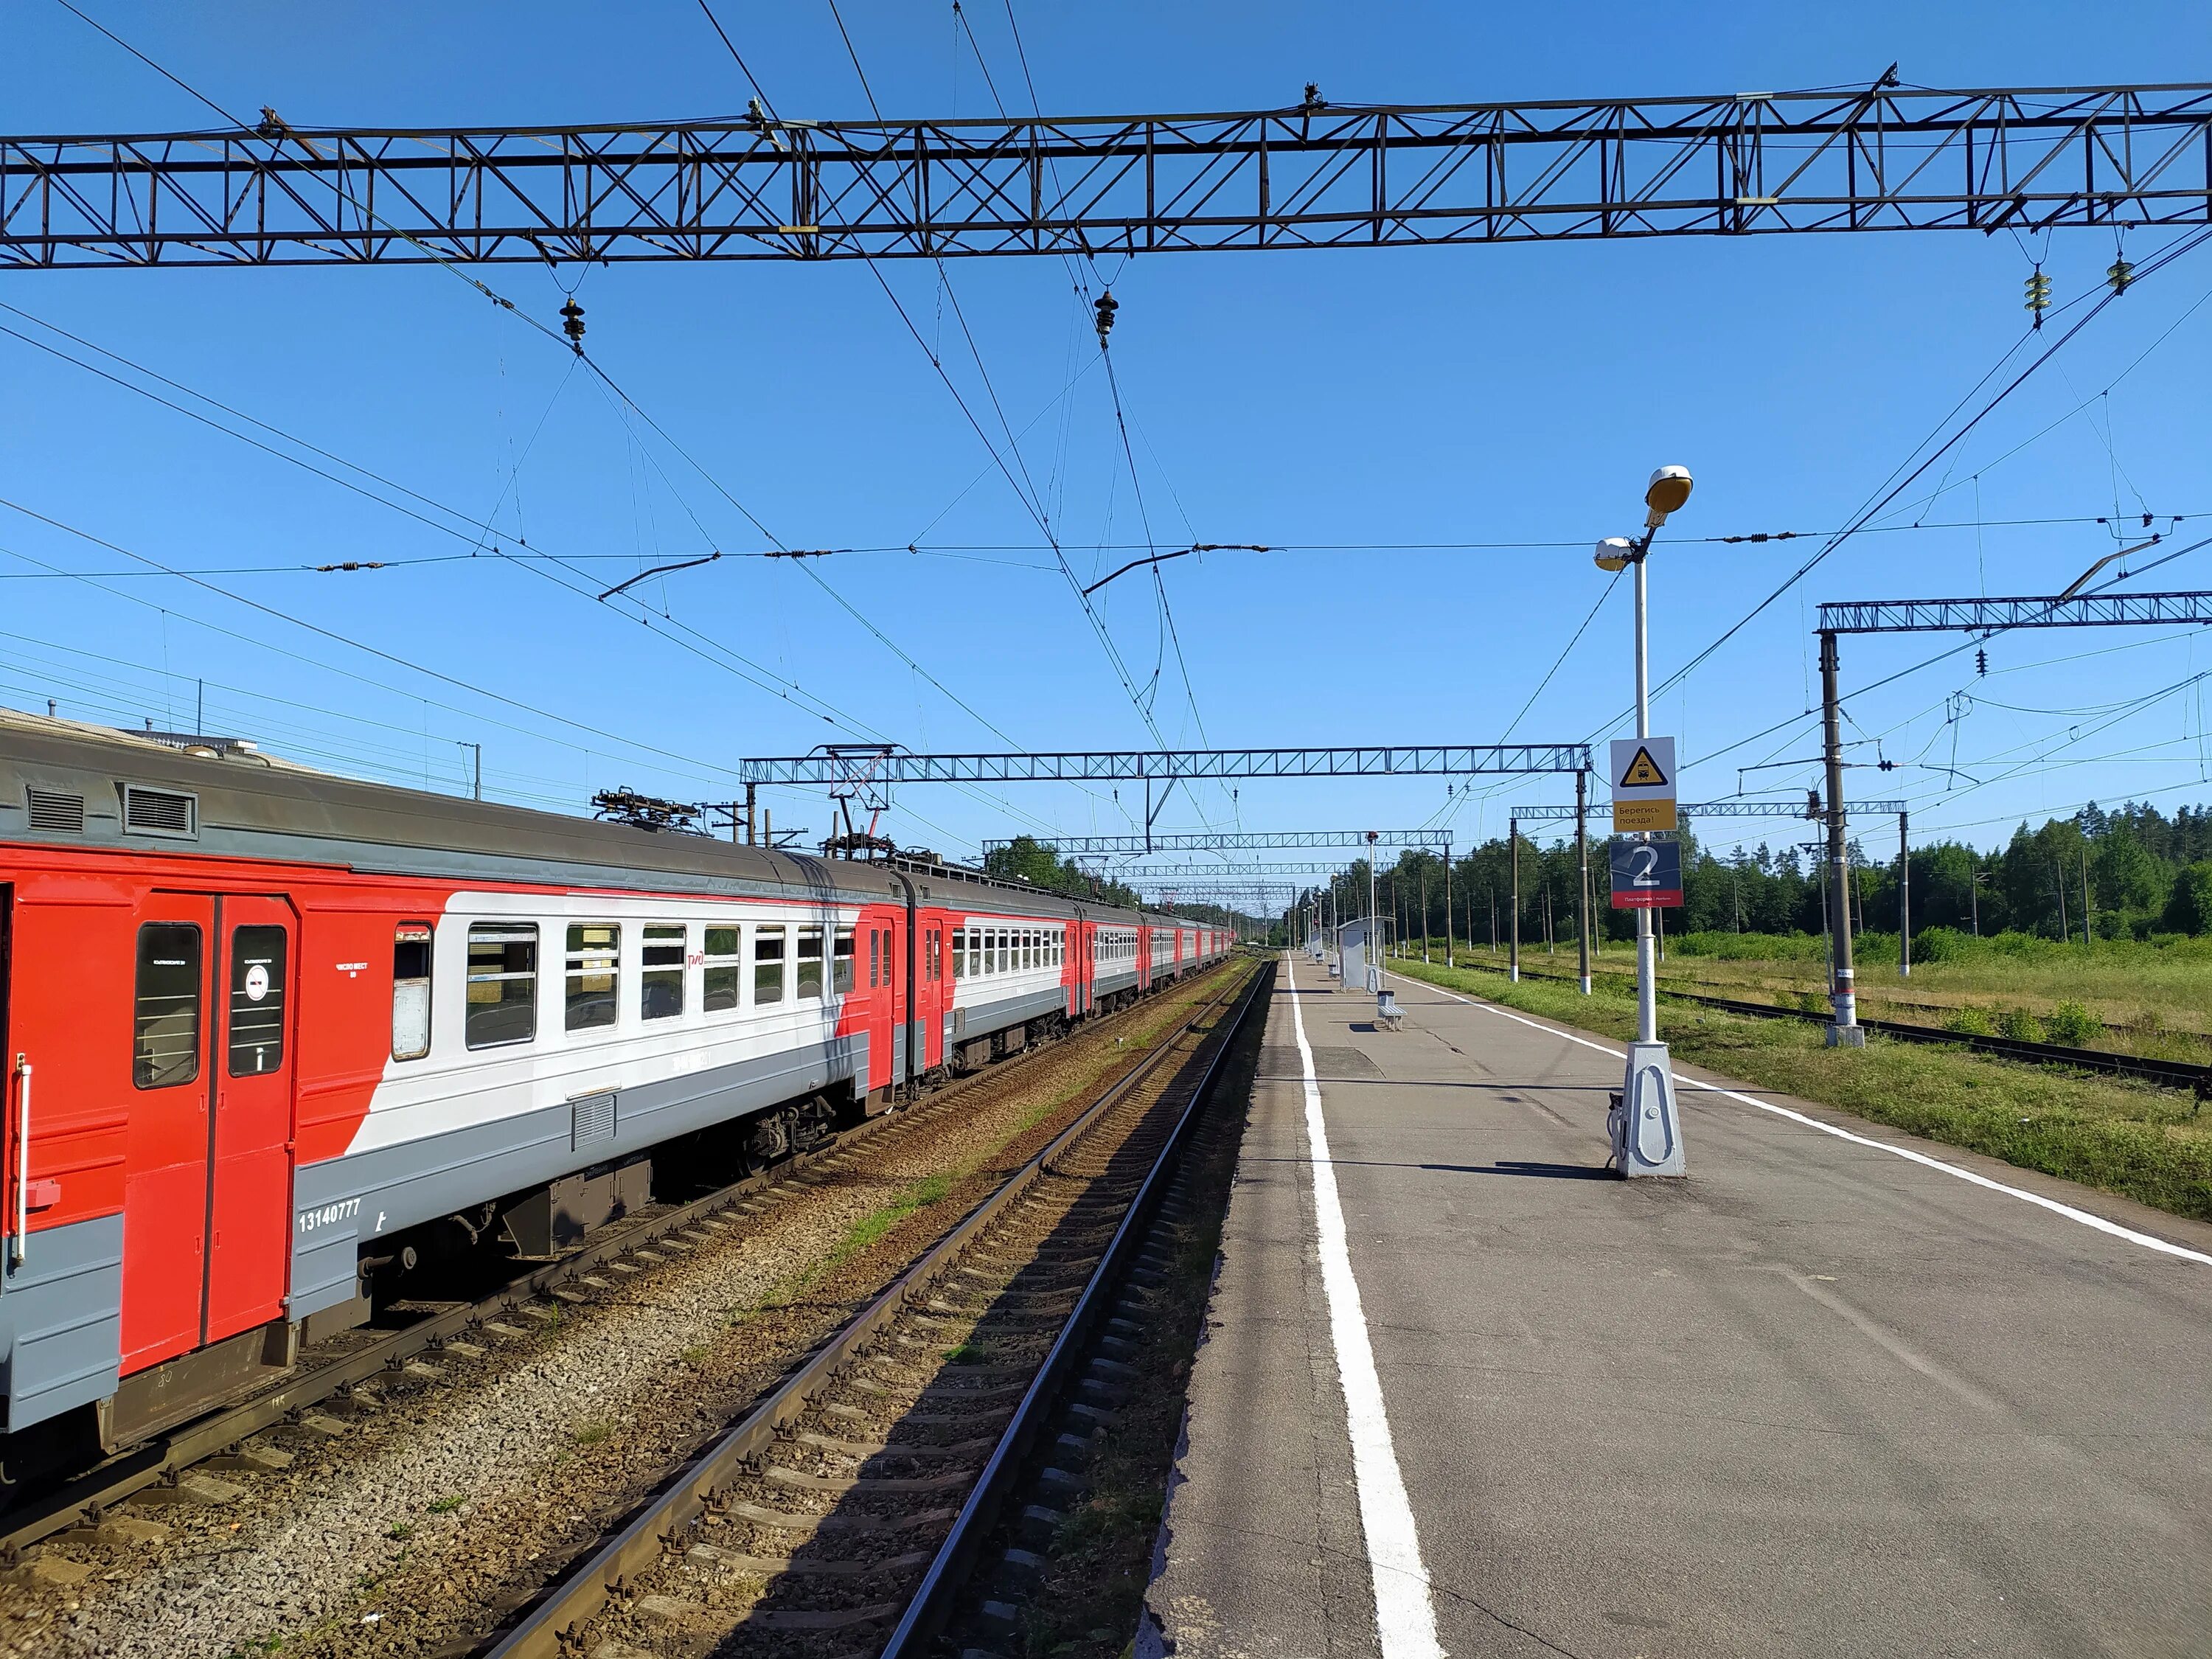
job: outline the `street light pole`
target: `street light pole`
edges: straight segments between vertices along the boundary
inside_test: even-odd
[[[1381,927],[1376,894],[1376,846],[1379,838],[1378,832],[1371,831],[1368,832],[1370,874],[1369,918],[1366,957],[1371,965],[1370,987],[1379,997],[1384,988],[1381,955],[1376,936]]]
[[[1650,737],[1649,709],[1647,605],[1647,556],[1658,525],[1649,525],[1633,557],[1634,667],[1636,687],[1636,736],[1640,739]],[[1657,1044],[1653,912],[1648,908],[1637,910],[1638,1043]]]
[[[1684,1175],[1686,1168],[1668,1051],[1657,1037],[1654,912],[1646,907],[1637,910],[1638,1036],[1627,1051],[1623,1086],[1607,1122],[1615,1169],[1625,1177]],[[1633,648],[1636,689],[1636,736],[1639,741],[1650,738],[1646,562],[1657,531],[1688,499],[1693,483],[1686,468],[1666,465],[1652,473],[1645,494],[1647,513],[1643,536],[1634,542],[1613,538],[1599,544],[1595,556],[1600,568],[1616,572],[1625,565],[1633,567]]]

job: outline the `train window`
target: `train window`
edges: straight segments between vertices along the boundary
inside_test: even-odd
[[[282,926],[240,927],[233,931],[228,1020],[228,1071],[231,1077],[253,1076],[276,1071],[282,1065],[283,1051],[285,990],[287,983],[287,933]]]
[[[953,976],[956,981],[967,973],[966,951],[967,947],[966,929],[956,927],[952,933],[952,964]]]
[[[848,927],[839,927],[835,931],[833,940],[833,992],[840,995],[854,990],[856,929]]]
[[[684,1002],[684,964],[689,932],[684,925],[647,925],[643,928],[642,963],[640,1002],[641,1018],[649,1020],[681,1016]]]
[[[565,1025],[568,1031],[614,1026],[617,1021],[617,981],[621,931],[618,925],[608,923],[569,924],[566,931]]]
[[[535,923],[492,922],[470,925],[464,1042],[471,1049],[528,1042],[534,1037],[538,929]]]
[[[998,973],[1012,972],[1012,937],[1011,929],[1000,929],[998,933],[996,952],[996,967]]]
[[[882,935],[879,930],[871,929],[871,938],[869,987],[875,989],[883,982],[882,963]]]
[[[823,993],[823,929],[818,927],[803,927],[797,931],[795,997],[799,1000],[820,1000]]]
[[[757,1006],[775,1004],[783,1000],[786,952],[786,929],[780,926],[758,927],[755,934],[754,1001]]]
[[[704,930],[704,971],[702,990],[702,1009],[708,1012],[727,1012],[739,1006],[741,971],[740,931],[738,927],[708,927]]]
[[[403,923],[395,928],[393,951],[393,993],[392,1022],[392,1057],[397,1060],[411,1060],[427,1056],[430,1046],[432,1000],[431,997],[432,928],[425,923]]]
[[[133,1086],[145,1091],[193,1082],[198,1074],[202,974],[202,932],[196,924],[151,923],[142,926],[138,932],[134,1008]]]

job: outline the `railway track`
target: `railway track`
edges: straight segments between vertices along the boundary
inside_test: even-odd
[[[743,1650],[800,1659],[865,1647],[891,1656],[920,1655],[945,1623],[1032,1447],[1042,1434],[1120,1275],[1140,1249],[1226,1057],[1270,977],[1266,967],[1237,978],[1135,1069],[1123,1077],[803,1364],[728,1433],[701,1451],[477,1651],[487,1659],[545,1659],[580,1652]],[[1110,1387],[1114,1360],[1088,1363]]]
[[[1899,1041],[1964,1047],[1995,1056],[2030,1063],[2063,1066],[2147,1082],[2166,1088],[2188,1091],[2200,1099],[2212,1098],[2212,1066],[2142,1057],[1991,1035],[1986,1036],[1862,1016],[1857,1023],[1866,1030]],[[1826,1024],[1828,1013],[1669,989],[1662,984],[1657,994],[1662,998],[1747,1017]],[[1567,984],[1577,983],[1573,976],[1534,971],[1523,967],[1522,977]],[[1486,964],[1474,964],[1475,971],[1504,973]]]
[[[304,1355],[297,1372],[240,1401],[180,1426],[19,1503],[0,1518],[0,1566],[13,1566],[40,1541],[72,1529],[94,1533],[111,1511],[135,1498],[148,1502],[204,1464],[260,1456],[249,1443],[272,1430],[316,1419],[316,1409],[395,1378],[413,1383],[438,1375],[441,1358],[476,1353],[470,1337],[531,1323],[548,1306],[583,1300],[608,1285],[605,1273],[630,1273],[736,1234],[741,1220],[865,1150],[889,1151],[980,1089],[1006,1079],[1021,1061],[1053,1051],[1047,1043],[935,1090],[914,1106],[845,1128],[832,1141],[679,1206],[661,1206],[599,1231],[579,1251],[514,1276],[474,1300],[398,1304],[412,1318],[397,1328],[361,1328],[340,1334]],[[1104,1030],[1150,1006],[1140,1003],[1091,1029]]]

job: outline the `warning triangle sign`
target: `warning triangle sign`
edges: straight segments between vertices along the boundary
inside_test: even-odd
[[[1640,745],[1618,782],[1620,787],[1665,787],[1669,780],[1652,757],[1649,748]]]

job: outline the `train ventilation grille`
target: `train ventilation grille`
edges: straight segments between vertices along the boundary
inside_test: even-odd
[[[127,785],[124,787],[125,828],[129,832],[158,836],[191,837],[197,833],[196,798],[189,794]]]
[[[82,835],[85,828],[85,802],[82,794],[30,788],[27,790],[28,821],[31,830]]]
[[[572,1149],[580,1149],[591,1144],[613,1139],[616,1131],[616,1097],[613,1092],[602,1092],[572,1101]]]

